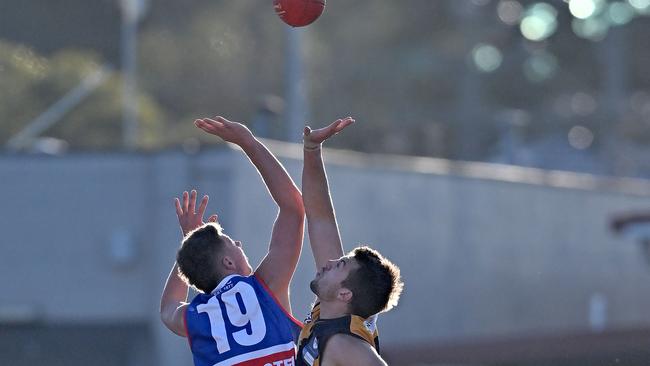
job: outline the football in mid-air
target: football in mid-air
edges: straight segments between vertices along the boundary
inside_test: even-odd
[[[294,27],[300,27],[308,25],[314,22],[324,11],[326,0],[273,0],[274,8],[278,16],[287,24]]]

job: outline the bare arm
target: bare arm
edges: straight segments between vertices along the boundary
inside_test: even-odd
[[[183,318],[187,307],[188,285],[179,277],[177,264],[175,263],[168,277],[161,297],[160,312],[161,319],[165,326],[177,335],[186,337],[187,336]],[[183,193],[183,204],[176,197],[175,201],[176,211],[184,238],[191,231],[197,228],[203,224],[203,217],[208,201],[208,196],[204,196],[201,202],[197,212],[195,212],[195,206],[197,193],[194,189],[189,196],[187,191]],[[213,215],[207,220],[210,222],[217,222],[217,216]]]
[[[241,147],[260,174],[273,199],[280,209],[273,227],[268,253],[256,270],[256,275],[263,279],[289,312],[290,311],[289,296],[289,285],[298,262],[302,246],[304,223],[304,209],[300,192],[282,165],[268,149],[242,124],[229,121],[222,117],[215,117],[215,119],[204,119],[195,121],[195,125],[202,130],[220,137],[226,141],[233,143]]]
[[[175,263],[168,276],[161,299],[160,312],[161,319],[167,328],[176,334],[183,337],[188,337],[184,325],[184,317],[187,306],[188,287],[178,274],[178,265]]]
[[[304,163],[302,179],[303,197],[308,225],[309,239],[317,269],[326,266],[328,260],[340,258],[343,254],[343,250],[335,214],[329,190],[328,182],[322,157],[321,148],[322,142],[354,122],[353,118],[349,117],[334,122],[327,127],[313,131],[307,126],[304,132]]]
[[[327,347],[323,356],[323,360],[328,364],[339,366],[387,366],[387,364],[370,344],[362,340],[346,334],[335,334],[328,342]]]

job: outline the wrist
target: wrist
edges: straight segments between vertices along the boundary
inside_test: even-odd
[[[303,145],[303,149],[306,151],[316,151],[321,150],[322,146],[322,144],[318,143],[313,143],[305,141]]]
[[[247,136],[237,143],[243,150],[254,148],[258,143],[258,140],[252,134],[248,136]]]

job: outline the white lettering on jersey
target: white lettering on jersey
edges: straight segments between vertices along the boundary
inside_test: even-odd
[[[250,334],[244,329],[237,331],[232,334],[233,339],[239,344],[245,346],[255,345],[263,340],[267,333],[266,325],[261,308],[253,287],[246,282],[240,281],[223,292],[220,299],[215,296],[209,299],[208,303],[198,305],[197,309],[199,313],[207,313],[210,321],[211,333],[217,345],[217,350],[221,355],[231,349],[228,339],[225,319],[228,319],[232,325],[239,327],[245,327],[250,325]],[[236,296],[239,295],[242,301],[244,309],[242,310]],[[222,310],[220,304],[223,304],[225,308],[225,314]]]
[[[231,323],[238,327],[244,327],[250,324],[251,331],[249,335],[245,328],[233,333],[233,337],[236,342],[241,345],[248,346],[254,345],[262,341],[266,335],[267,329],[261,308],[253,287],[246,282],[240,281],[230,290],[224,293],[221,298],[226,307],[226,312]],[[241,297],[245,308],[243,313],[236,298],[238,293]]]
[[[272,363],[267,363],[263,366],[294,366],[295,364],[294,360],[293,358],[289,358],[284,360],[278,361],[276,361]]]

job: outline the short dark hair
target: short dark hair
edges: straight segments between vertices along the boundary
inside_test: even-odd
[[[383,311],[388,311],[397,304],[403,288],[403,284],[401,280],[399,267],[381,255],[379,252],[368,247],[363,246],[355,249],[350,253],[360,266],[348,274],[347,279],[342,282],[342,286],[351,290],[353,294],[350,304],[350,313],[366,318]]]
[[[191,232],[184,238],[181,248],[178,250],[176,258],[180,274],[184,281],[199,291],[205,293],[209,293],[214,290],[222,278],[222,276],[217,265],[217,258],[219,253],[224,245],[224,240],[222,237],[222,229],[218,224],[212,223],[208,223]]]

